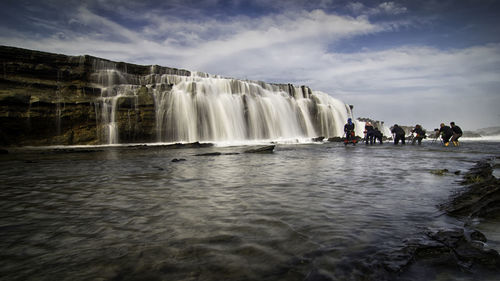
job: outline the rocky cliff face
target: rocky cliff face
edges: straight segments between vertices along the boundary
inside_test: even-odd
[[[270,84],[259,81],[245,81],[199,73],[192,75],[189,71],[157,66],[145,66],[111,61],[90,56],[68,56],[10,47],[0,46],[0,61],[1,65],[0,82],[0,146],[110,144],[144,142],[180,142],[250,140],[259,139],[331,137],[342,135],[343,124],[352,113],[348,105],[324,93],[312,90],[306,86],[295,86],[291,84]]]
[[[99,118],[100,104],[96,102],[101,95],[101,88],[92,80],[97,64],[113,63],[117,69],[132,75],[163,74],[190,75],[189,71],[157,66],[143,66],[125,63],[117,63],[89,56],[68,56],[4,46],[0,46],[0,63],[2,68],[0,78],[0,145],[53,145],[96,144],[105,143]],[[118,105],[115,120],[120,133],[119,138],[124,142],[145,142],[155,140],[155,130],[154,99],[143,86],[136,97],[126,97],[118,99]]]

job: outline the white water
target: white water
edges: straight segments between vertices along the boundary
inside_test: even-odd
[[[493,142],[499,142],[500,140],[500,135],[493,135],[489,136],[473,137],[464,137],[460,138],[460,141],[472,141],[476,142],[480,141]]]
[[[259,82],[222,78],[205,74],[195,74],[188,76],[165,74],[153,74],[141,76],[127,74],[116,69],[116,65],[111,62],[95,61],[94,66],[94,83],[101,88],[101,96],[96,102],[96,111],[101,140],[109,144],[119,143],[119,126],[116,119],[118,100],[124,96],[136,96],[141,86],[145,86],[153,97],[155,102],[156,128],[156,142],[238,142],[245,141],[302,139],[322,136],[327,137],[343,136],[343,127],[348,117],[353,117],[349,106],[327,94],[304,87],[297,87],[290,85],[276,85]],[[363,126],[357,126],[360,130]]]

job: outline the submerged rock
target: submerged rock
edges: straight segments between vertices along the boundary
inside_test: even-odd
[[[434,268],[438,271],[444,267],[453,268],[458,268],[463,272],[473,273],[485,270],[492,275],[500,275],[500,254],[494,250],[485,248],[486,236],[479,231],[471,228],[454,228],[450,229],[429,230],[419,237],[406,240],[400,249],[378,253],[372,258],[375,265],[381,263],[384,270],[400,277],[407,273],[411,274],[411,268],[414,264],[417,268]],[[464,175],[464,183],[469,185],[461,192],[450,199],[450,201],[440,206],[448,215],[460,218],[499,216],[500,202],[499,180],[492,176],[492,166],[486,161],[480,161]],[[432,174],[442,175],[448,173],[446,169],[431,171]]]
[[[440,175],[440,176],[444,175],[450,171],[447,169],[438,169],[436,170],[431,170],[430,173],[436,175]]]
[[[312,141],[315,142],[322,142],[325,138],[324,136],[320,136],[318,137],[312,138]]]
[[[207,153],[195,154],[195,156],[212,156],[229,155],[236,155],[240,153],[234,152],[225,153],[217,152],[209,152],[211,153]]]
[[[215,145],[212,143],[206,143],[194,142],[192,143],[177,143],[170,145],[166,145],[163,147],[174,148],[196,148],[211,147]]]
[[[195,154],[195,156],[219,156],[223,154],[220,152],[211,152],[209,153]]]
[[[492,269],[500,270],[500,256],[498,252],[492,249],[484,249],[484,244],[479,242],[484,242],[486,239],[484,235],[478,231],[474,230],[475,235],[472,236],[467,234],[463,229],[454,229],[450,230],[444,230],[428,233],[429,238],[439,243],[442,250],[447,250],[450,256],[454,258],[458,266],[463,267],[470,268],[477,264]],[[474,240],[471,238],[478,238],[481,240]]]
[[[371,264],[376,265],[389,273],[396,274],[405,273],[413,264],[425,264],[426,267],[431,266],[440,267],[444,265],[457,267],[464,271],[472,271],[477,268],[481,268],[496,272],[500,271],[500,256],[498,252],[494,250],[484,248],[485,236],[477,230],[472,231],[459,228],[454,229],[445,229],[430,231],[426,232],[423,236],[407,240],[404,246],[397,250],[389,252],[380,252],[375,255]]]
[[[266,146],[254,149],[246,150],[245,153],[273,153],[273,151],[275,147],[275,145],[269,145],[271,146]]]
[[[343,142],[343,138],[341,137],[332,137],[327,139],[329,140],[327,141],[332,142]]]

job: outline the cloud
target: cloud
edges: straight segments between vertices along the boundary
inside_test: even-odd
[[[384,2],[380,4],[379,5],[374,11],[377,13],[383,13],[387,14],[396,15],[402,14],[407,12],[407,8],[399,5],[393,2]]]
[[[194,45],[183,51],[188,54],[191,59],[186,59],[186,64],[196,68],[205,68],[226,57],[244,55],[249,51],[266,54],[266,50],[272,51],[276,48],[288,54],[287,50],[294,49],[298,45],[318,44],[323,47],[328,44],[352,36],[376,32],[379,27],[371,24],[367,21],[334,15],[329,15],[320,10],[309,12],[302,12],[298,14],[286,14],[263,17],[233,24],[234,28],[230,36],[223,36]],[[226,22],[221,24],[225,26]],[[303,55],[299,53],[294,55]]]
[[[209,18],[189,20],[155,14],[139,15],[131,20],[142,21],[147,18],[149,22],[140,29],[136,30],[128,28],[106,17],[101,16],[90,10],[85,6],[80,6],[71,18],[67,19],[67,24],[53,24],[46,29],[52,32],[48,37],[34,40],[27,38],[4,38],[6,42],[13,42],[24,47],[75,54],[83,52],[98,56],[105,55],[110,59],[117,59],[146,64],[174,63],[178,66],[206,71],[210,71],[212,66],[219,60],[229,56],[234,56],[247,51],[265,49],[288,45],[293,49],[295,45],[314,43],[323,45],[353,36],[377,32],[381,28],[363,19],[358,19],[326,13],[321,10],[291,12],[280,14],[274,14],[253,18],[242,16],[237,16],[219,20]],[[136,57],[149,58],[152,60],[140,61]],[[127,17],[134,16],[127,13]],[[173,57],[177,58],[172,62]]]
[[[394,2],[384,2],[374,7],[366,7],[363,3],[357,2],[351,2],[347,4],[347,8],[354,13],[361,16],[372,16],[384,14],[385,15],[398,15],[406,13],[408,10],[407,8],[401,5]]]
[[[336,44],[356,38],[390,32],[397,29],[399,23],[376,23],[365,17],[344,16],[319,10],[295,10],[252,17],[243,15],[229,16],[220,19],[198,15],[189,19],[165,15],[155,10],[141,11],[117,10],[114,17],[101,15],[87,5],[77,7],[70,17],[63,18],[64,22],[53,22],[46,19],[34,20],[42,23],[49,35],[45,37],[35,37],[18,33],[6,27],[1,28],[0,40],[14,46],[75,55],[88,54],[114,60],[143,64],[158,64],[166,66],[202,71],[229,77],[309,86],[315,90],[320,90],[351,104],[355,104],[356,115],[405,124],[421,123],[431,127],[434,121],[443,118],[451,119],[471,127],[479,127],[479,123],[489,126],[496,124],[498,119],[497,109],[500,105],[498,90],[500,83],[497,78],[500,73],[500,45],[496,44],[458,49],[443,50],[426,46],[401,46],[341,53],[335,50]],[[393,14],[405,13],[407,9],[392,2],[385,2],[371,9],[360,3],[353,3],[349,6],[360,15]],[[472,113],[465,120],[456,119],[460,112]],[[141,24],[130,27],[118,18]]]
[[[321,72],[314,73],[310,83],[349,103],[355,104],[357,116],[368,116],[396,123],[410,124],[421,123],[430,128],[438,120],[456,120],[467,128],[484,127],[487,123],[490,127],[498,122],[498,117],[495,113],[500,105],[500,96],[497,89],[500,88],[500,82],[497,78],[500,72],[500,44],[485,45],[462,49],[444,50],[420,46],[403,47],[374,52],[367,52],[351,54],[333,54],[327,55],[330,68],[323,67]]]

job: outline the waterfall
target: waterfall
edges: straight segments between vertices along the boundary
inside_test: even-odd
[[[118,69],[116,63],[97,61],[94,65],[93,83],[101,89],[101,96],[96,101],[96,112],[102,140],[110,144],[119,143],[119,121],[116,113],[120,98],[137,96],[140,88],[145,87],[154,100],[156,142],[218,142],[260,140],[280,140],[310,138],[320,136],[329,137],[342,136],[344,123],[352,114],[349,106],[325,93],[314,91],[304,86],[298,87],[288,84],[270,84],[258,81],[245,81],[214,76],[202,73],[191,73],[191,75],[159,74],[155,66],[151,66],[151,73],[146,75],[137,75],[127,74],[125,69]]]
[[[99,139],[106,141],[107,144],[115,144],[119,143],[118,125],[116,119],[118,101],[120,97],[127,96],[134,96],[141,85],[137,76],[125,73],[117,69],[116,63],[99,60],[93,60],[93,81],[101,90],[101,96],[97,99],[95,104],[96,110],[96,119],[98,122],[98,133]]]

